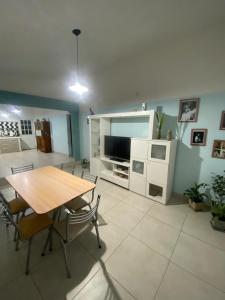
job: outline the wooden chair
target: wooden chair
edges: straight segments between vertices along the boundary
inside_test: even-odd
[[[74,175],[76,164],[77,163],[74,162],[70,163],[61,163],[61,167],[60,165],[61,170],[66,171],[64,172],[72,173],[70,174]]]
[[[65,205],[67,209],[68,209],[71,211],[76,211],[86,206],[89,206],[91,209],[91,204],[94,199],[94,195],[95,189],[94,189],[90,192],[92,193],[91,200],[89,200],[89,198],[87,196],[83,195],[72,200]],[[91,175],[89,174],[85,174],[83,170],[80,178],[85,179],[95,184],[97,183],[98,177],[98,176]]]
[[[7,224],[12,224],[15,228],[17,233],[16,246],[16,252],[19,248],[18,249],[19,244],[19,240],[28,242],[28,248],[26,262],[25,274],[28,275],[29,273],[30,254],[31,250],[31,246],[33,238],[36,234],[45,229],[49,228],[49,233],[48,237],[50,240],[51,236],[51,227],[53,223],[52,218],[51,220],[47,214],[38,215],[35,213],[33,213],[29,215],[22,217],[16,224],[15,222],[12,215],[8,209],[8,207],[3,204],[1,210],[1,219]],[[50,246],[51,248],[51,244],[50,242]]]
[[[65,218],[53,224],[53,230],[57,233],[60,238],[61,245],[62,245],[65,263],[67,275],[69,277],[71,277],[67,253],[67,245],[75,239],[83,232],[92,224],[95,226],[96,232],[97,237],[98,247],[101,248],[99,233],[98,228],[98,210],[99,202],[101,197],[102,196],[98,195],[95,206],[88,211],[82,210],[77,211],[79,212],[72,212],[67,209],[65,209],[66,214]],[[49,238],[48,236],[42,255],[45,255],[46,249],[48,245]],[[48,235],[51,236],[51,230]]]
[[[0,203],[5,206],[6,206],[8,210],[13,217],[14,215],[16,219],[16,223],[18,223],[20,215],[24,215],[26,210],[30,207],[28,205],[23,199],[19,198],[16,198],[8,202],[2,193],[0,191]],[[16,231],[15,229],[14,240],[15,242],[16,240]]]

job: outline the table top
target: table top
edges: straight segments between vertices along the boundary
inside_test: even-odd
[[[61,206],[71,200],[86,193],[95,188],[95,184],[81,178],[68,173],[57,168],[51,166],[47,166],[29,171],[12,175],[7,176],[6,179],[9,183],[14,189],[28,204],[37,214],[47,213]]]

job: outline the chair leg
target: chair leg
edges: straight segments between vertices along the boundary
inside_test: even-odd
[[[29,268],[30,258],[31,246],[32,242],[32,238],[30,238],[28,242],[28,251],[27,256],[26,267],[25,274],[28,275],[29,273]]]
[[[49,232],[44,246],[41,256],[44,256],[45,255],[48,244],[51,238],[52,233],[52,229],[49,228]]]
[[[58,216],[57,220],[60,221],[61,215],[61,207],[60,207],[58,212]]]
[[[96,221],[95,219],[94,224],[96,231],[98,246],[100,249],[101,247],[100,239],[99,232],[97,223],[97,219]]]
[[[17,229],[15,228],[14,236],[13,241],[16,241],[17,235]],[[16,216],[16,224],[18,224],[19,218],[19,212]]]
[[[62,239],[60,239],[61,244],[63,249],[64,259],[65,260],[66,270],[68,278],[71,278],[71,274],[70,272],[68,260],[66,247]]]
[[[19,249],[19,232],[16,231],[16,241],[15,250],[18,251]]]

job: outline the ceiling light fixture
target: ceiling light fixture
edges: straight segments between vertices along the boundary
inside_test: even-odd
[[[14,106],[11,110],[12,113],[18,114],[22,113],[20,112],[22,111],[16,108]]]
[[[88,92],[88,88],[85,86],[79,83],[80,82],[76,80],[76,81],[73,85],[69,86],[69,89],[74,92],[75,92],[81,96],[86,93]],[[76,45],[77,51],[76,55],[77,65],[77,80],[79,76],[79,68],[78,51],[78,37],[81,33],[81,30],[79,29],[73,29],[72,32],[76,37]]]

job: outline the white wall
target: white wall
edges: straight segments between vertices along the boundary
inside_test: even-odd
[[[68,136],[66,112],[65,112],[58,114],[54,115],[46,113],[47,114],[37,115],[35,118],[35,120],[39,119],[40,120],[44,119],[50,121],[51,130],[51,134],[52,150],[54,152],[62,153],[68,155],[69,155]]]

